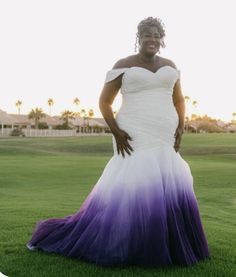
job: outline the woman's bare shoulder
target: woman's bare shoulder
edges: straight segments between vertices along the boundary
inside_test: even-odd
[[[164,65],[168,65],[174,67],[176,70],[177,68],[175,64],[172,60],[162,57],[158,57],[161,59],[161,63]]]
[[[119,60],[114,64],[113,69],[125,68],[129,68],[129,67],[133,66],[136,56],[137,55],[131,55],[129,56],[128,56]]]

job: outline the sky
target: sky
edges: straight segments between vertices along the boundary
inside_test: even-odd
[[[165,43],[167,48],[161,49],[160,55],[173,61],[181,72],[181,85],[184,96],[189,96],[192,101],[197,101],[197,108],[189,107],[189,113],[204,114],[227,121],[232,120],[232,113],[236,111],[236,90],[235,86],[236,74],[236,44],[235,33],[236,19],[233,0],[200,0],[196,1],[186,0],[155,0],[135,1],[121,0],[117,1],[109,0],[90,1],[56,0],[0,0],[0,109],[12,113],[18,113],[15,104],[17,100],[22,101],[21,114],[27,114],[33,108],[39,107],[49,114],[48,98],[53,98],[55,103],[52,108],[52,115],[60,114],[63,110],[70,110],[77,111],[92,108],[95,112],[95,116],[101,116],[98,105],[98,100],[104,83],[106,72],[112,68],[116,61],[134,53],[134,46],[138,23],[143,19],[149,16],[160,18],[165,25],[166,33]],[[120,93],[113,102],[113,109],[117,112],[122,102]],[[80,105],[76,107],[72,100],[77,97],[80,99]]]

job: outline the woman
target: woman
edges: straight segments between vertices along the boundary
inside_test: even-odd
[[[165,32],[161,21],[155,18],[150,17],[140,22],[138,26],[137,41],[139,45],[139,53],[118,61],[112,70],[108,71],[105,84],[100,97],[100,109],[113,134],[114,155],[106,166],[100,178],[78,212],[73,215],[60,219],[49,219],[39,222],[27,247],[32,250],[39,249],[49,252],[55,252],[70,257],[80,258],[104,266],[117,266],[132,264],[147,266],[191,265],[210,256],[198,209],[197,202],[193,189],[193,180],[188,164],[183,160],[178,152],[184,128],[184,102],[179,79],[179,72],[173,62],[156,55],[160,47],[164,47],[164,40]],[[111,108],[114,99],[120,89],[123,97],[122,105],[115,119]]]

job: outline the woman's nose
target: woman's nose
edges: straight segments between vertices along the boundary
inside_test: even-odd
[[[158,39],[154,36],[151,36],[150,39],[152,41],[156,41]]]

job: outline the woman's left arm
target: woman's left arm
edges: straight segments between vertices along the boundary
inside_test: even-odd
[[[185,111],[185,102],[184,97],[182,93],[181,86],[179,78],[175,84],[173,92],[173,102],[175,107],[178,114],[179,119],[179,123],[175,133],[175,143],[174,147],[177,153],[178,149],[179,151],[181,140],[182,134],[184,133],[184,129]]]

